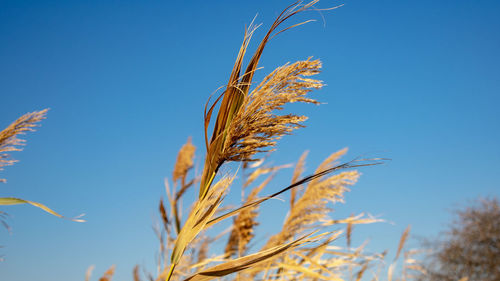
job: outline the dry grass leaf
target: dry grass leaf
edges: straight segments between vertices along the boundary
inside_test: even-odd
[[[271,260],[265,264],[250,270],[252,277],[257,278],[262,275],[262,271],[267,273],[265,275],[271,276],[280,280],[309,280],[342,280],[343,271],[348,265],[353,264],[358,255],[340,257],[336,255],[330,255],[327,250],[329,244],[337,238],[343,232],[339,231],[327,233],[324,237],[324,241],[318,244],[312,244],[308,248],[307,246],[296,249],[286,255]]]
[[[222,146],[224,142],[226,127],[231,121],[235,113],[241,105],[244,93],[240,91],[239,85],[245,83],[240,80],[240,74],[245,53],[255,28],[251,25],[245,32],[243,43],[240,49],[226,89],[222,94],[207,111],[208,101],[204,112],[205,125],[205,139],[207,151],[204,168],[200,185],[200,197],[204,196],[211,185],[216,173],[222,164],[224,160],[219,157],[223,150]],[[210,122],[212,113],[215,106],[222,96],[222,101],[219,110],[210,142],[208,142],[208,129]]]
[[[44,109],[44,110],[28,113],[22,116],[9,125],[9,126],[0,132],[0,172],[4,166],[8,166],[13,164],[17,161],[9,158],[8,152],[16,151],[20,151],[23,149],[19,146],[25,145],[25,140],[18,138],[19,135],[24,134],[29,131],[34,131],[34,129],[37,125],[37,123],[44,119],[48,109]],[[5,182],[5,179],[0,178],[0,182]]]
[[[34,206],[43,210],[46,212],[58,217],[71,220],[77,222],[86,222],[84,221],[86,220],[79,218],[83,216],[83,214],[73,218],[68,218],[61,215],[43,204],[36,202],[17,198],[9,197],[1,197],[0,200],[0,205],[9,205],[28,204]]]
[[[221,203],[227,188],[232,182],[233,178],[224,178],[214,185],[214,186],[205,197],[197,201],[181,230],[175,242],[171,257],[171,265],[169,273],[167,275],[167,281],[173,273],[174,268],[179,262],[186,248],[191,242],[207,225],[207,223],[212,217]]]
[[[227,262],[210,268],[197,273],[189,278],[185,279],[185,281],[198,281],[209,280],[222,277],[233,273],[242,271],[250,268],[274,258],[290,249],[297,247],[305,243],[313,241],[316,237],[305,239],[312,235],[309,234],[292,242],[278,246],[236,259]]]
[[[214,224],[220,221],[233,216],[239,213],[244,209],[249,208],[262,203],[298,186],[315,180],[329,174],[340,170],[347,169],[377,165],[382,164],[385,159],[375,158],[373,159],[356,159],[327,169],[311,175],[307,176],[296,182],[284,188],[279,191],[265,197],[256,200],[250,203],[241,206],[215,218],[210,220],[206,225],[209,226]]]

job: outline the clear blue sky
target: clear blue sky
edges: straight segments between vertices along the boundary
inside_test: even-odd
[[[95,278],[113,263],[117,265],[116,280],[131,280],[131,268],[137,263],[153,271],[157,242],[151,228],[160,196],[164,196],[163,178],[170,177],[178,149],[190,135],[197,146],[197,166],[201,167],[203,156],[202,111],[207,98],[211,92],[226,82],[242,38],[243,28],[259,12],[256,22],[265,24],[255,35],[256,43],[274,18],[291,1],[0,1],[0,127],[4,127],[24,113],[45,108],[52,108],[40,129],[27,136],[28,144],[23,152],[11,154],[21,161],[1,173],[9,182],[0,186],[0,196],[16,196],[44,203],[68,216],[86,213],[87,223],[76,223],[56,218],[29,206],[13,206],[0,209],[11,214],[12,235],[0,230],[1,252],[7,261],[0,263],[0,279],[7,281],[54,281],[83,280],[86,267],[96,264]],[[347,146],[351,149],[347,159],[366,153],[393,158],[387,165],[362,169],[363,176],[346,198],[346,204],[338,206],[337,218],[364,211],[379,215],[394,223],[357,227],[354,236],[359,241],[370,239],[370,250],[394,249],[404,228],[411,223],[414,236],[435,236],[450,219],[449,209],[477,196],[500,195],[500,16],[500,1],[444,1],[349,0],[344,2],[322,1],[318,7],[329,7],[345,2],[345,7],[321,15],[316,12],[304,13],[289,23],[312,18],[319,21],[292,30],[272,40],[262,57],[263,74],[284,63],[313,56],[322,59],[324,70],[319,77],[329,85],[312,95],[326,104],[319,107],[306,105],[293,108],[310,117],[306,128],[284,139],[271,160],[276,164],[295,162],[305,149],[311,150],[307,166],[309,173],[330,153]],[[282,203],[275,201],[263,208],[269,214],[258,232],[272,234],[271,225],[283,218],[271,208]],[[282,182],[288,183],[290,172],[286,172]]]

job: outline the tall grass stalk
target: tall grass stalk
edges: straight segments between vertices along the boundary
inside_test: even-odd
[[[303,154],[297,161],[290,184],[273,193],[266,191],[276,173],[291,165],[271,166],[267,165],[262,153],[273,151],[279,139],[302,127],[307,117],[289,113],[281,114],[286,104],[298,102],[319,105],[318,101],[307,96],[311,91],[322,89],[323,82],[314,78],[321,70],[321,60],[311,58],[283,65],[270,73],[258,84],[252,80],[266,45],[273,37],[284,31],[308,22],[302,22],[278,29],[288,20],[297,14],[312,9],[319,0],[306,3],[298,2],[282,11],[264,36],[245,68],[243,63],[250,41],[257,27],[252,23],[246,30],[226,87],[211,103],[207,102],[204,113],[204,127],[206,155],[201,175],[193,175],[192,170],[196,149],[190,139],[179,151],[172,178],[173,183],[165,182],[168,204],[160,200],[159,208],[161,223],[154,228],[160,242],[156,277],[150,275],[148,279],[159,281],[181,280],[200,281],[220,278],[230,280],[361,280],[374,264],[380,264],[386,254],[364,254],[362,246],[351,248],[351,236],[354,225],[373,223],[381,220],[362,213],[343,219],[332,219],[333,205],[343,201],[344,195],[359,178],[360,173],[352,168],[381,164],[385,159],[356,159],[342,163],[339,159],[346,154],[347,149],[343,149],[329,155],[316,169],[314,173],[304,176],[307,153]],[[255,239],[261,203],[290,191],[289,210],[280,231],[270,237],[263,243],[256,243]],[[230,187],[234,187],[236,174],[222,174],[219,169],[227,162],[240,162],[243,179],[241,190],[241,204],[236,207],[227,207],[224,203]],[[181,216],[183,195],[199,183],[198,198],[192,204],[186,217]],[[217,231],[217,235],[211,237],[208,230],[220,226],[220,222],[232,218],[232,223],[229,229]],[[402,235],[394,265],[398,259],[408,235],[409,230]],[[334,245],[342,236],[347,241],[347,247]],[[134,268],[134,281],[141,279]],[[219,250],[213,247],[222,243],[226,246]],[[392,279],[393,266],[387,274]],[[213,126],[211,135],[208,129]]]
[[[270,178],[250,191],[242,206],[218,215],[221,205],[234,176],[226,176],[216,181],[220,167],[225,163],[232,161],[245,163],[258,162],[261,152],[274,150],[277,140],[296,129],[303,127],[302,122],[308,118],[290,113],[282,115],[277,114],[285,104],[297,102],[319,104],[316,100],[306,97],[312,90],[322,88],[323,82],[313,78],[321,70],[321,61],[311,58],[282,66],[273,71],[252,89],[254,75],[265,47],[271,38],[288,29],[306,23],[300,23],[277,30],[285,21],[297,14],[312,8],[319,0],[307,3],[297,2],[281,12],[258,46],[244,72],[243,61],[251,38],[256,28],[253,24],[247,29],[226,87],[212,104],[207,103],[205,110],[205,135],[206,155],[200,181],[199,195],[182,227],[177,206],[181,196],[187,188],[185,179],[188,169],[177,169],[177,167],[191,167],[192,150],[189,142],[180,151],[175,169],[174,182],[180,179],[181,191],[169,194],[175,232],[171,230],[166,230],[170,235],[177,233],[175,239],[169,236],[166,245],[162,245],[162,250],[171,247],[170,264],[162,270],[157,280],[171,280],[181,278],[190,267],[185,261],[193,255],[183,256],[187,248],[204,240],[197,240],[206,229],[229,217],[235,217],[225,254],[217,259],[224,262],[204,270],[212,260],[196,262],[204,264],[188,280],[205,280],[238,272],[237,278],[264,276],[285,276],[290,270],[309,275],[321,274],[298,264],[286,263],[283,254],[293,251],[303,244],[330,240],[340,234],[339,232],[314,233],[330,224],[327,215],[331,210],[329,204],[342,200],[343,193],[356,181],[359,175],[356,171],[343,172],[333,176],[328,175],[341,169],[377,164],[377,162],[357,160],[339,165],[335,162],[346,150],[333,154],[311,175],[300,180],[298,176],[303,168],[299,165],[291,185],[273,194],[262,197],[257,196],[269,182]],[[300,197],[295,189],[290,204],[291,210],[281,232],[270,238],[261,250],[247,255],[248,245],[253,237],[253,231],[260,203],[300,186],[305,186]],[[170,221],[162,202],[160,208],[164,224],[168,228]],[[209,138],[208,131],[217,104],[218,110],[212,133]],[[313,262],[306,252],[298,256],[302,263]],[[376,220],[359,218],[349,223],[370,222]],[[326,251],[318,248],[313,252],[323,255]],[[263,173],[258,168],[254,173]],[[336,275],[327,270],[331,277]],[[250,272],[245,275],[241,271]]]

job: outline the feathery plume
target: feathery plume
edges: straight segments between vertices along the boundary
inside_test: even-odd
[[[254,229],[259,223],[255,221],[258,215],[258,209],[259,205],[255,205],[245,209],[243,209],[233,221],[233,227],[226,247],[225,252],[229,257],[236,253],[240,255],[244,254],[249,243],[254,236]],[[248,204],[256,200],[259,193],[274,177],[274,173],[269,176],[258,186],[253,189],[247,197],[244,204]],[[268,168],[271,171],[276,171],[283,167],[277,167]]]
[[[264,147],[272,145],[275,138],[283,135],[298,127],[298,123],[306,118],[292,115],[276,116],[265,114],[260,117],[266,117],[275,122],[273,130],[264,130],[265,124],[260,123],[260,128],[253,126],[252,131],[246,132],[240,126],[244,124],[258,124],[251,122],[246,114],[240,113],[242,110],[248,114],[251,110],[266,113],[258,108],[246,107],[252,104],[248,95],[250,87],[261,56],[266,45],[271,38],[288,29],[305,23],[309,21],[296,24],[275,33],[276,29],[285,21],[294,15],[310,8],[320,0],[314,0],[306,4],[299,1],[283,10],[274,22],[262,40],[247,66],[246,70],[242,73],[243,59],[251,38],[256,28],[252,23],[245,31],[244,38],[231,73],[226,89],[209,108],[207,103],[204,116],[205,138],[207,154],[200,184],[199,198],[204,197],[211,185],[218,170],[225,161],[248,161],[252,155],[259,151],[264,151]],[[292,64],[298,69],[288,66],[278,69],[265,79],[257,91],[253,91],[254,98],[266,94],[275,93],[275,98],[279,100],[273,102],[278,106],[271,109],[277,109],[281,107],[279,99],[283,99],[290,98],[285,102],[306,101],[303,97],[293,101],[293,93],[282,93],[282,95],[276,95],[275,89],[279,89],[280,85],[284,86],[293,85],[298,89],[302,87],[319,88],[322,84],[317,81],[298,76],[302,75],[307,76],[318,72],[307,68],[308,63],[320,67],[319,61],[308,62],[306,63]],[[208,140],[208,129],[214,108],[222,97],[210,142]],[[297,73],[296,79],[302,80],[296,84],[291,77],[282,76],[287,73],[292,76]],[[253,148],[245,150],[243,144],[253,143]],[[262,137],[262,146],[254,142]],[[300,67],[308,69],[300,72]],[[239,115],[239,122],[234,121]],[[250,134],[258,134],[254,137]],[[307,102],[314,102],[312,99]],[[232,151],[227,151],[230,147]]]
[[[25,145],[25,140],[18,138],[19,135],[24,134],[29,131],[34,131],[34,129],[37,125],[37,123],[44,119],[48,109],[44,109],[44,110],[28,113],[22,116],[9,125],[9,126],[0,132],[0,171],[4,169],[1,167],[12,165],[17,161],[10,158],[8,152],[16,151],[20,151],[22,150],[21,146]],[[5,179],[0,178],[0,182],[6,182]]]
[[[321,81],[308,78],[307,77],[318,73],[321,66],[321,61],[308,59],[278,68],[266,77],[260,85],[244,98],[241,108],[229,126],[227,137],[224,146],[225,150],[221,157],[227,161],[254,161],[254,154],[271,150],[277,140],[284,135],[289,134],[295,129],[302,127],[301,122],[305,121],[308,117],[291,114],[283,115],[276,115],[273,111],[282,109],[285,104],[297,102],[320,104],[316,101],[304,96],[313,89],[320,89],[323,85]]]
[[[178,154],[173,173],[173,181],[176,182],[179,178],[184,183],[188,172],[193,166],[193,160],[196,148],[192,143],[190,136],[186,142],[187,143],[183,145]]]
[[[326,205],[330,202],[334,203],[338,201],[342,201],[343,193],[348,190],[346,186],[353,185],[357,180],[360,174],[356,171],[347,171],[326,178],[320,177],[310,181],[303,194],[294,205],[286,219],[282,229],[280,233],[272,237],[268,242],[265,247],[269,247],[283,243],[292,239],[294,235],[298,235],[304,231],[313,227],[319,227],[320,223],[325,221],[328,215],[333,209]],[[344,149],[329,156],[318,168],[318,170],[324,170],[333,167],[333,162],[339,158],[346,150]]]

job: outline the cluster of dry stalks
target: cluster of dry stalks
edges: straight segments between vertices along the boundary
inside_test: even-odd
[[[264,37],[244,71],[243,60],[250,40],[255,29],[252,25],[247,29],[227,86],[223,92],[212,105],[207,104],[205,111],[205,129],[206,155],[201,177],[189,176],[195,153],[195,148],[190,139],[180,150],[172,177],[174,183],[172,190],[166,181],[169,209],[161,199],[159,207],[163,224],[156,229],[160,244],[156,277],[148,276],[151,281],[188,280],[209,280],[218,278],[242,280],[361,280],[369,268],[382,263],[385,254],[363,254],[363,246],[351,249],[351,235],[354,224],[376,223],[377,219],[362,214],[344,219],[331,219],[332,204],[342,202],[344,194],[358,179],[359,173],[351,168],[378,164],[380,159],[357,159],[339,165],[338,160],[346,153],[346,149],[333,153],[320,164],[312,175],[303,177],[306,155],[302,155],[296,165],[290,185],[270,195],[261,195],[276,173],[286,166],[266,166],[263,159],[259,158],[260,153],[273,150],[278,139],[300,127],[306,117],[293,114],[278,115],[286,104],[297,102],[319,104],[316,100],[307,97],[308,92],[323,87],[322,82],[311,77],[320,72],[321,62],[311,58],[282,66],[272,72],[253,88],[253,77],[266,44],[274,36],[303,22],[277,31],[280,25],[295,14],[309,9],[320,0],[315,0],[306,4],[297,3],[283,10]],[[289,211],[280,231],[271,237],[257,249],[253,240],[258,222],[260,204],[290,190]],[[7,159],[5,152],[17,150],[22,141],[15,136],[30,129],[44,117],[46,110],[24,115],[0,134],[0,160],[0,167],[12,164],[12,160]],[[232,161],[242,163],[245,179],[241,188],[242,204],[235,208],[221,207],[236,175],[220,175],[221,165]],[[193,187],[199,182],[199,196],[184,219],[181,214],[183,196],[188,189]],[[420,270],[419,265],[410,256],[413,252],[406,252],[401,280],[409,279],[407,271]],[[229,218],[233,221],[231,228],[214,237],[207,233],[208,229]],[[12,198],[0,198],[0,205],[30,203],[54,213],[39,203]],[[408,234],[407,230],[403,235],[393,264],[388,269],[388,280],[392,279],[394,268]],[[210,247],[222,239],[228,239],[222,252]],[[99,281],[111,280],[114,270],[112,266]],[[332,244],[342,236],[347,240],[347,247]],[[211,136],[208,135],[213,113],[218,109]],[[137,266],[134,270],[134,280],[141,280]],[[378,280],[379,273],[375,272],[372,280]],[[85,279],[90,280],[90,268]]]
[[[324,160],[312,175],[301,178],[304,171],[306,153],[296,163],[291,185],[267,196],[260,195],[278,170],[285,166],[266,166],[260,152],[273,151],[278,139],[300,127],[306,117],[293,114],[278,115],[286,104],[297,102],[319,104],[316,100],[309,98],[308,93],[323,86],[322,82],[312,77],[320,71],[321,62],[311,58],[282,66],[273,71],[254,87],[253,77],[264,49],[270,39],[281,32],[302,23],[277,31],[280,25],[295,14],[310,9],[318,0],[306,4],[297,3],[284,10],[275,21],[257,48],[244,71],[243,62],[249,42],[255,30],[253,24],[247,29],[227,86],[211,105],[207,103],[205,110],[205,135],[206,155],[201,177],[189,176],[189,172],[192,167],[195,148],[190,140],[180,149],[173,174],[173,188],[166,182],[169,209],[161,200],[159,208],[163,224],[156,229],[160,243],[157,277],[149,276],[149,280],[209,280],[217,278],[240,280],[343,280],[347,278],[360,280],[373,262],[383,260],[384,254],[362,254],[361,247],[352,249],[349,244],[353,225],[375,222],[379,220],[362,214],[339,220],[331,219],[332,205],[343,200],[343,194],[358,180],[359,174],[356,170],[339,171],[350,168],[379,164],[379,159],[358,159],[342,164],[338,163],[339,158],[347,152],[346,148],[334,153]],[[272,236],[258,250],[253,242],[260,204],[290,190],[290,209],[280,232]],[[231,161],[242,162],[245,180],[241,189],[242,205],[234,208],[221,207],[236,175],[219,175],[221,166]],[[183,218],[180,209],[183,193],[199,182],[199,197],[193,204],[187,217]],[[213,238],[206,231],[229,217],[233,220],[232,227]],[[342,225],[346,226],[347,247],[343,248],[331,244],[344,234]],[[219,252],[210,246],[222,239],[227,239],[223,252]],[[211,137],[208,132],[218,105],[218,110]],[[396,261],[406,238],[406,233],[401,241]],[[135,280],[139,280],[137,269],[133,272]],[[392,269],[389,273],[392,280]]]
[[[286,104],[297,102],[319,104],[316,100],[307,97],[308,92],[323,87],[322,82],[312,77],[320,71],[321,62],[311,58],[282,66],[273,71],[252,89],[253,77],[266,44],[274,36],[301,23],[276,31],[280,25],[295,14],[310,9],[318,0],[306,4],[297,3],[284,10],[271,26],[243,72],[243,61],[250,40],[255,30],[252,25],[247,29],[226,88],[211,106],[207,103],[205,110],[205,133],[206,155],[201,177],[192,176],[189,180],[189,172],[192,167],[195,149],[190,140],[180,149],[173,174],[173,188],[166,182],[169,209],[161,200],[159,208],[163,224],[156,229],[160,243],[157,277],[149,276],[149,280],[209,280],[217,278],[240,280],[343,280],[347,278],[360,280],[374,261],[382,261],[384,254],[362,254],[362,247],[351,249],[351,232],[355,224],[371,223],[379,220],[362,214],[339,220],[331,219],[332,205],[343,200],[343,194],[358,180],[359,174],[356,170],[340,171],[344,169],[379,164],[378,159],[359,159],[342,164],[338,163],[339,158],[347,152],[346,148],[334,153],[321,163],[312,175],[301,178],[304,171],[306,154],[302,155],[295,166],[291,185],[267,196],[260,195],[278,170],[285,166],[266,166],[263,159],[259,159],[260,152],[272,151],[278,139],[300,127],[306,117],[293,114],[278,115]],[[289,211],[280,232],[272,236],[258,250],[253,242],[260,204],[290,190]],[[242,206],[230,209],[221,206],[236,175],[219,175],[222,164],[232,161],[241,162],[246,176],[241,191]],[[199,183],[199,197],[193,204],[187,217],[181,218],[180,202],[186,190]],[[206,231],[227,218],[233,219],[231,228],[214,237],[208,235]],[[347,247],[343,248],[331,244],[345,233],[340,225],[346,226]],[[223,253],[211,248],[217,240],[227,239]],[[208,133],[213,113],[219,106],[211,137]],[[396,257],[397,261],[408,232],[403,235]],[[134,280],[140,280],[135,268]],[[388,272],[392,280],[393,265]],[[267,176],[264,180],[258,181],[263,176]]]

